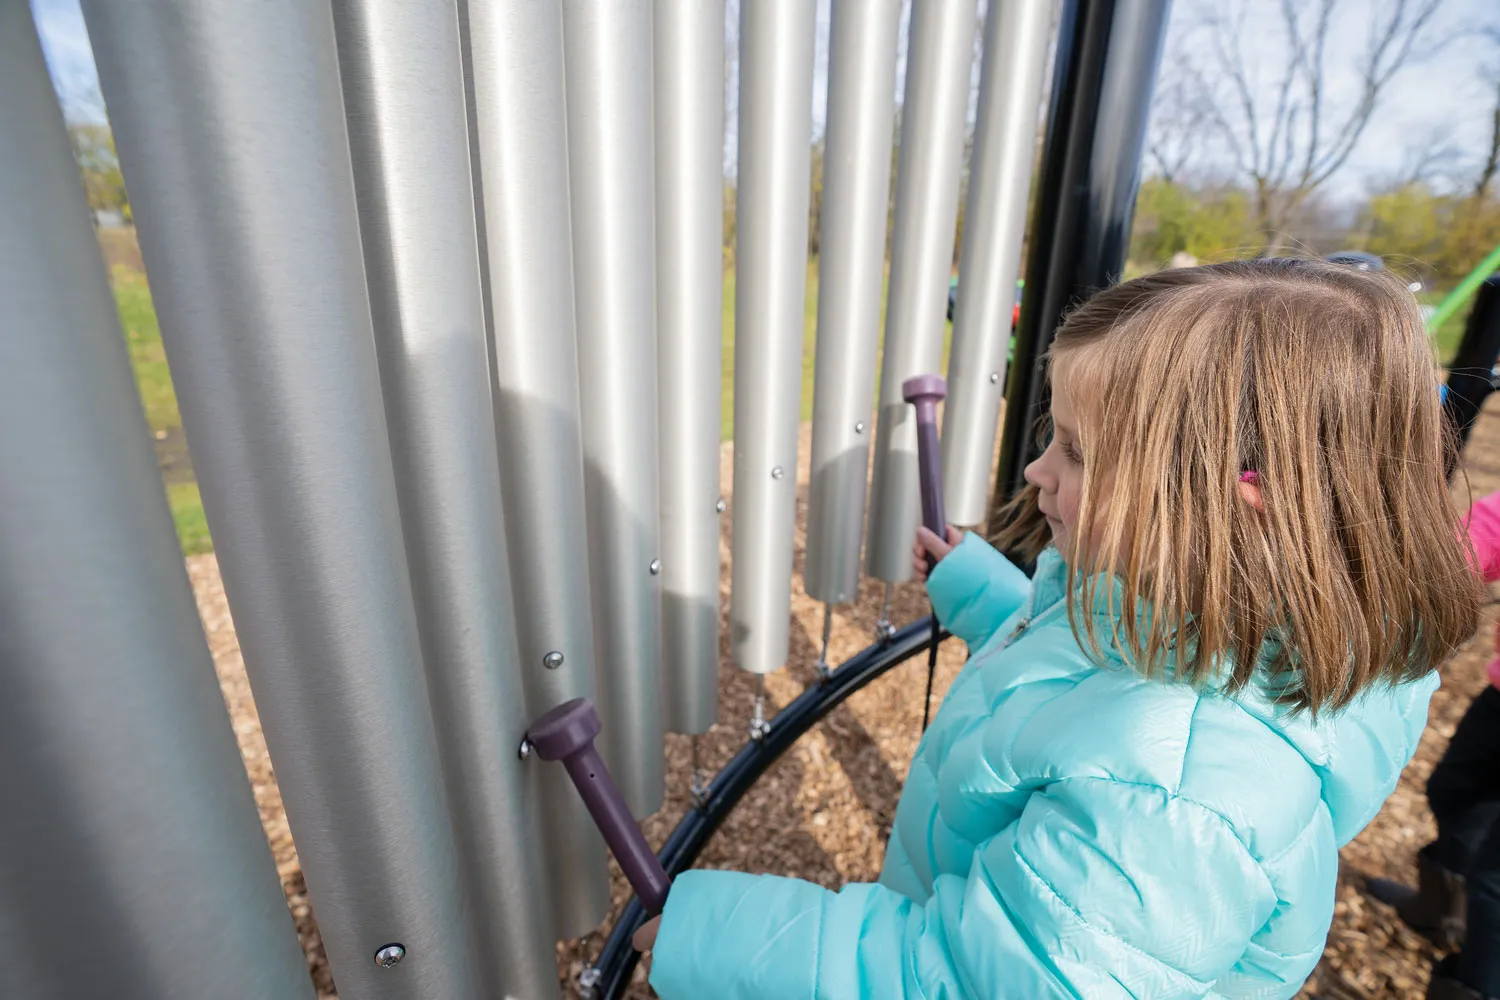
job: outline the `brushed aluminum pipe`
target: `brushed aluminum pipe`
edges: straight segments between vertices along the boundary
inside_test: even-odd
[[[830,605],[850,602],[857,596],[871,444],[874,438],[875,372],[885,277],[885,252],[892,152],[897,39],[901,0],[840,0],[832,8],[828,107],[820,245],[818,318],[805,585],[809,595]]]
[[[467,32],[468,70],[478,170],[482,257],[487,273],[495,418],[527,718],[535,719],[557,704],[594,694],[595,654],[592,623],[572,259],[562,10],[556,0],[462,0],[459,16]],[[595,927],[609,907],[604,843],[560,768],[542,778],[547,874],[557,937],[574,937]]]
[[[790,635],[790,605],[806,287],[810,166],[811,102],[816,5],[805,0],[742,0],[739,110],[734,429],[734,518],[730,637],[732,659],[741,668],[760,675],[778,669],[786,662]]]
[[[230,0],[116,2],[89,0],[84,8],[204,504],[250,681],[332,970],[342,992],[351,997],[453,997],[479,994],[478,953],[465,924],[465,897],[427,690],[372,327],[330,8],[279,0],[249,5]],[[373,956],[398,942],[405,959],[396,971],[378,967]]]
[[[0,927],[7,953],[0,965],[0,996],[35,1000],[106,997],[122,1000],[197,1000],[210,980],[218,997],[312,999],[313,990],[232,732],[188,579],[66,130],[26,0],[0,0],[0,206],[0,287],[7,313],[0,348],[0,583],[0,759]]]
[[[656,181],[656,286],[659,429],[663,709],[665,726],[673,732],[703,734],[717,719],[719,638],[719,522],[723,315],[723,174],[725,33],[723,0],[657,0],[654,12],[654,74]]]
[[[890,284],[880,382],[878,422],[865,557],[867,573],[891,584],[911,577],[910,548],[919,519],[916,423],[911,409],[902,398],[902,382],[913,375],[935,372],[941,363],[948,287],[953,258],[967,105],[977,16],[975,0],[914,0],[899,152]]]
[[[949,522],[967,528],[979,527],[987,517],[998,418],[1003,397],[1027,210],[1036,151],[1042,81],[1049,52],[1056,5],[1048,0],[991,0],[986,19],[982,76],[967,199],[951,353],[947,371],[948,396],[944,412],[942,441],[944,486]]]
[[[487,359],[458,22],[453,0],[333,0],[334,18],[376,346],[430,698],[443,764],[461,870],[471,903],[466,928],[480,957],[481,995],[525,998],[557,996],[557,976],[544,883],[537,861],[544,841],[538,820],[538,769],[519,760],[516,750],[530,721],[525,714]]]

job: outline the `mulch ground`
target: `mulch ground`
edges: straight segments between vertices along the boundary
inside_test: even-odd
[[[919,733],[925,675],[920,657],[857,693],[783,757],[752,790],[709,843],[698,866],[793,875],[831,888],[878,877],[895,806]],[[1379,817],[1343,853],[1335,918],[1324,959],[1303,996],[1333,998],[1420,998],[1435,954],[1425,940],[1405,929],[1390,910],[1367,897],[1363,882],[1373,876],[1415,877],[1415,852],[1434,835],[1422,788],[1471,698],[1483,688],[1494,626],[1490,620],[1445,670],[1420,750]],[[213,554],[187,558],[189,570],[220,680],[261,816],[321,1000],[335,1000],[335,993],[245,673]],[[792,700],[811,680],[824,608],[801,591],[809,439],[803,429],[791,647],[787,668],[766,678],[768,712]],[[720,723],[697,741],[700,760],[710,772],[722,766],[746,742],[754,678],[727,666],[721,668]],[[666,805],[643,825],[652,844],[660,844],[688,809],[692,743],[687,737],[668,736]],[[870,643],[884,588],[866,581],[857,603],[835,609],[829,660],[837,665]],[[1467,454],[1470,487],[1476,497],[1500,488],[1500,412],[1493,406],[1481,420]],[[617,869],[613,872],[611,916],[595,933],[558,946],[559,973],[567,996],[577,996],[576,976],[596,954],[629,893]],[[928,613],[920,587],[905,585],[894,588],[890,618],[902,625]],[[732,511],[729,446],[722,452],[722,477],[731,508],[723,526],[721,594],[727,623],[728,559]],[[964,648],[956,640],[946,644],[939,665],[934,704],[963,664]],[[639,969],[631,997],[652,997]]]

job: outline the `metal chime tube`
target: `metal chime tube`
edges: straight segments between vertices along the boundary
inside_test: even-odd
[[[874,379],[884,285],[884,259],[891,166],[897,34],[901,10],[901,0],[842,0],[833,7],[829,67],[828,121],[820,243],[817,357],[815,372],[810,497],[805,581],[808,595],[829,604],[850,602],[857,596],[871,442],[874,437]]]
[[[654,13],[654,74],[656,171],[657,349],[659,402],[663,703],[666,727],[673,732],[703,734],[717,719],[719,635],[719,527],[723,272],[724,0],[657,0]]]
[[[1027,265],[1027,283],[1007,390],[993,503],[1002,504],[1024,486],[1024,467],[1038,455],[1035,420],[1051,403],[1042,361],[1065,310],[1118,278],[1125,262],[1150,108],[1170,10],[1170,0],[1066,0],[1060,21],[1048,116]]]
[[[371,323],[331,13],[325,6],[277,2],[118,3],[90,0],[84,6],[202,494],[261,719],[333,972],[342,992],[351,997],[478,996],[478,958],[465,925],[464,887],[455,849],[423,669]],[[376,951],[399,942],[405,961],[391,969],[375,964]]]
[[[998,416],[1004,392],[1007,361],[1037,136],[1038,108],[1056,6],[1051,0],[992,0],[986,18],[982,75],[960,264],[960,276],[942,436],[944,483],[950,522],[967,528],[980,525],[986,519]]]
[[[975,0],[914,0],[911,17],[911,39],[902,116],[890,283],[879,397],[879,411],[865,567],[872,576],[895,583],[911,577],[910,548],[919,519],[916,423],[901,394],[902,381],[914,375],[937,371],[941,361],[948,283],[953,255],[966,115],[977,13]]]
[[[627,803],[638,818],[654,813],[663,799],[664,759],[659,635],[661,623],[657,438],[657,376],[651,0],[563,0],[569,166],[591,588],[596,650],[596,692],[603,724],[601,750]]]
[[[737,666],[763,675],[784,665],[789,647],[790,605],[806,277],[810,168],[811,100],[816,5],[803,0],[743,0],[741,25],[734,426],[734,530],[732,560],[731,651]]]
[[[480,173],[482,257],[488,268],[495,417],[527,718],[534,719],[564,701],[592,695],[595,663],[592,630],[572,264],[562,10],[555,0],[465,0],[459,11],[466,19]],[[583,805],[559,768],[547,768],[541,779],[548,887],[558,937],[574,937],[595,927],[608,909],[605,848]]]
[[[661,472],[661,667],[666,728],[677,733],[704,733],[718,718],[718,434],[723,392],[724,234],[724,0],[656,0],[654,18],[655,166],[657,221],[657,378]]]
[[[25,0],[0,0],[0,206],[0,292],[7,309],[0,349],[0,578],[0,760],[0,928],[7,950],[0,968],[0,996],[40,1000],[106,996],[123,1000],[187,1000],[203,996],[206,981],[223,997],[312,998],[313,990],[235,743],[186,574],[63,120]]]
[[[452,0],[334,0],[333,8],[377,352],[432,708],[445,771],[461,872],[474,904],[468,919],[481,960],[483,996],[534,998],[557,995],[557,973],[543,884],[536,860],[543,842],[536,816],[539,769],[520,760],[516,752],[529,721],[524,713],[489,379],[457,16]]]

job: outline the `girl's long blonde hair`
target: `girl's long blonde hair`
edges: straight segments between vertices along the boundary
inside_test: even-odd
[[[1050,357],[1065,360],[1083,454],[1082,492],[1073,545],[1096,538],[1096,563],[1080,574],[1080,552],[1065,553],[1070,566],[1069,615],[1076,631],[1098,652],[1101,617],[1126,660],[1149,677],[1169,671],[1189,683],[1241,689],[1263,668],[1277,700],[1301,709],[1338,709],[1375,684],[1405,681],[1432,671],[1475,631],[1482,596],[1444,476],[1445,434],[1434,362],[1414,298],[1395,276],[1304,259],[1263,259],[1165,271],[1108,288],[1069,314],[1056,335]],[[996,544],[1034,557],[1049,537],[1032,488],[1004,509]],[[1257,472],[1264,510],[1241,500],[1237,484],[1245,471]]]

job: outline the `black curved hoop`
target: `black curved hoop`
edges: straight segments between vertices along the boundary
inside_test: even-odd
[[[690,811],[672,832],[658,856],[670,877],[690,867],[708,841],[749,788],[796,741],[849,696],[900,664],[950,636],[937,628],[931,617],[909,624],[887,640],[865,648],[798,696],[774,717],[762,738],[748,742],[712,781],[701,804]],[[640,957],[630,940],[645,918],[640,900],[632,899],[614,926],[597,962],[579,979],[586,995],[612,1000],[622,997]]]

